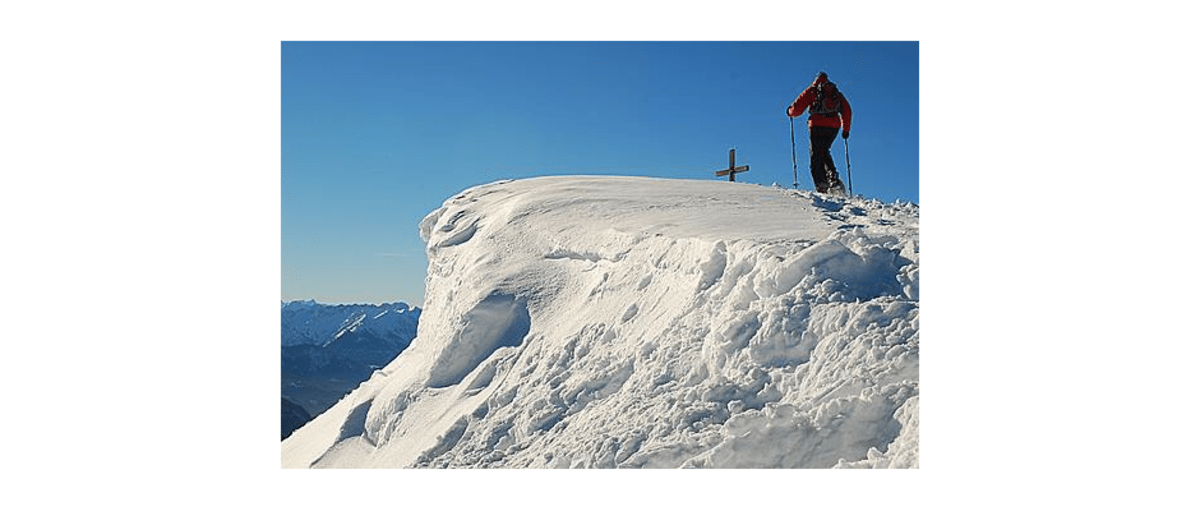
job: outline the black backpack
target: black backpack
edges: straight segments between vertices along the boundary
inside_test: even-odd
[[[825,82],[816,88],[816,97],[809,108],[809,112],[813,115],[834,116],[840,113],[842,108],[842,97],[836,86],[833,82]]]

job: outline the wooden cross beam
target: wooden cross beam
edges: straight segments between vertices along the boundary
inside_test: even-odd
[[[735,181],[735,177],[736,173],[749,171],[749,165],[739,166],[735,167],[735,149],[731,148],[729,154],[729,168],[721,170],[716,172],[716,176],[723,176],[728,175],[731,182]]]

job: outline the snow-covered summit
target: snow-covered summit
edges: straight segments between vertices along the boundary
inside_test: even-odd
[[[620,177],[549,177],[493,183],[464,191],[427,216],[419,227],[430,257],[425,307],[414,343],[383,370],[283,443],[282,464],[294,467],[917,467],[919,428],[919,208],[913,204],[830,198],[811,193],[739,183]]]

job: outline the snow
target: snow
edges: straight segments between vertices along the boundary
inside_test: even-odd
[[[465,190],[428,215],[419,227],[430,257],[425,306],[413,345],[340,402],[282,442],[283,467],[474,467],[647,468],[704,467],[915,468],[919,466],[919,207],[913,204],[827,197],[809,192],[739,183],[622,177],[566,176],[498,182]]]

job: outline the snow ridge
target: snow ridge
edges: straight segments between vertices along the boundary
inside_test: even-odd
[[[812,193],[738,183],[637,178],[576,176],[504,181],[470,189],[446,201],[419,225],[430,256],[425,308],[413,345],[343,400],[282,443],[284,467],[649,467],[916,468],[919,456],[919,208],[912,204],[833,198]]]

